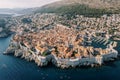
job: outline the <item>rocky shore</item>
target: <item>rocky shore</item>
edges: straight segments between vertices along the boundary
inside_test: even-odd
[[[10,31],[6,32],[2,31],[4,32],[0,32],[0,38],[8,37],[9,36],[15,33]]]
[[[112,49],[111,49],[109,53],[96,56],[97,57],[80,58],[70,59],[66,59],[68,58],[64,59],[60,58],[53,54],[50,54],[46,56],[42,56],[38,54],[36,53],[38,52],[33,51],[27,47],[24,46],[20,43],[18,43],[13,40],[11,40],[11,42],[8,48],[4,54],[6,55],[13,54],[14,56],[23,58],[27,60],[28,61],[33,61],[39,66],[44,67],[42,66],[47,66],[49,62],[50,63],[51,63],[58,67],[63,68],[69,68],[73,67],[72,68],[84,66],[89,66],[93,67],[97,65],[101,66],[105,61],[110,61],[116,59],[118,55],[118,52],[116,50]]]
[[[34,15],[29,15],[20,17],[16,17],[12,19],[13,23],[10,29],[11,31],[16,32],[16,34],[11,41],[10,45],[4,54],[8,54],[11,53],[18,57],[24,58],[29,61],[33,61],[39,66],[47,66],[49,62],[50,63],[51,63],[58,67],[65,68],[73,67],[88,66],[102,65],[105,61],[109,61],[113,60],[118,57],[118,52],[113,48],[118,45],[117,44],[117,43],[113,41],[109,46],[104,49],[102,48],[96,48],[92,45],[93,41],[103,45],[106,46],[109,44],[109,40],[113,38],[119,37],[119,33],[115,33],[120,31],[119,26],[119,14],[114,14],[110,16],[105,15],[100,17],[101,18],[91,18],[85,17],[81,15],[76,15],[75,19],[73,18],[70,20],[62,16],[54,14],[36,14]],[[115,28],[111,27],[115,25]]]
[[[3,37],[7,37],[9,35],[7,33],[3,32],[1,33],[0,34],[1,39]]]

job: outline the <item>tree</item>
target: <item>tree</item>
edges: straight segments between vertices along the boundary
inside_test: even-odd
[[[3,19],[0,19],[0,27],[5,27],[6,23],[7,22]]]
[[[33,21],[29,18],[24,18],[21,20],[23,23],[27,23],[28,24],[32,22]]]

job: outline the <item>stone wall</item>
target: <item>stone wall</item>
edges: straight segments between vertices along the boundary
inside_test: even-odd
[[[78,59],[80,58],[72,59],[63,59],[57,58],[54,54],[53,57],[54,57],[52,61],[53,63],[54,64],[59,67],[66,68],[70,67],[83,66],[90,66],[95,64],[99,64],[100,66],[103,62],[102,57],[96,57],[88,58],[84,58]]]
[[[59,58],[56,56],[52,54],[45,56],[43,56],[36,54],[37,53],[30,50],[30,49],[26,47],[21,45],[20,43],[15,43],[17,42],[12,41],[6,52],[7,53],[13,52],[16,57],[20,57],[21,55],[21,57],[27,59],[25,60],[31,61],[31,60],[35,61],[35,63],[39,66],[47,66],[49,62],[51,62],[58,67],[65,68],[73,67],[88,66],[96,65],[96,64],[100,65],[105,61],[109,61],[115,58],[117,58],[118,54],[118,53],[117,51],[113,49],[107,54],[103,54],[95,57],[87,58],[83,58],[69,59],[65,59]]]
[[[112,50],[110,53],[102,55],[103,59],[103,61],[108,61],[113,60],[118,57],[118,52],[116,50]]]

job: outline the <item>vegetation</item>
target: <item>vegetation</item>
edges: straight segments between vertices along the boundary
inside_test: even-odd
[[[5,27],[6,23],[7,22],[3,19],[0,19],[0,27]]]
[[[23,23],[27,23],[28,24],[32,22],[33,21],[29,18],[24,18],[21,20]]]
[[[29,29],[26,29],[25,27],[24,32],[29,32]]]
[[[114,34],[116,30],[115,29],[111,29],[107,31],[109,31],[109,34]]]
[[[120,10],[110,10],[104,9],[90,8],[90,7],[86,5],[76,4],[72,4],[74,5],[61,6],[63,7],[55,8],[44,8],[39,11],[36,12],[47,13],[56,13],[64,15],[67,15],[68,18],[72,18],[70,17],[73,16],[75,17],[75,15],[83,15],[87,17],[99,17],[104,14],[108,14],[109,15],[115,13],[113,14],[120,13]]]
[[[52,53],[48,51],[46,51],[42,53],[42,56],[46,56]]]

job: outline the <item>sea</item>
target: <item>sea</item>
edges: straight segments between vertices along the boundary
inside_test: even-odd
[[[8,47],[10,42],[11,36],[4,38],[0,38],[0,80],[120,80],[120,61],[118,60],[114,61],[116,62],[111,62],[107,63],[104,65],[100,67],[92,68],[77,68],[65,69],[61,69],[54,66],[52,64],[46,67],[39,67],[33,62],[29,62],[23,59],[14,57],[13,55],[3,55],[3,53],[7,48]]]

